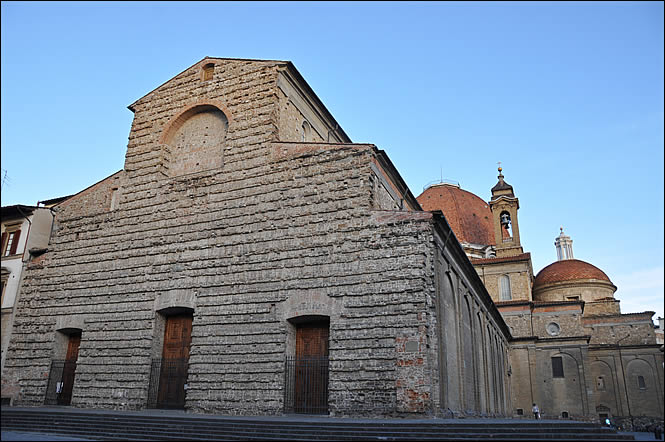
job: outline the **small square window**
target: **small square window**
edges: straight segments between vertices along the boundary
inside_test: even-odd
[[[213,78],[214,69],[214,65],[215,64],[212,63],[208,64],[203,67],[202,76],[202,80],[205,81],[212,80]]]

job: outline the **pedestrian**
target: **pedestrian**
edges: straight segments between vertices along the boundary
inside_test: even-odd
[[[540,412],[539,407],[535,404],[537,403],[533,403],[532,410],[535,420],[540,419]]]

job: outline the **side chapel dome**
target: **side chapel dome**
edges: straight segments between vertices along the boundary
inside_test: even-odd
[[[451,184],[436,184],[427,188],[417,199],[424,211],[441,210],[458,240],[466,243],[486,246],[495,244],[494,234],[491,211],[488,204],[476,195],[460,188],[459,186]]]
[[[556,261],[542,269],[536,276],[533,286],[534,289],[550,284],[562,282],[584,280],[598,280],[611,283],[610,279],[603,271],[591,264],[581,260],[575,259],[567,259]]]

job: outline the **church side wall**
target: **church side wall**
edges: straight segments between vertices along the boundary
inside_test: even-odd
[[[478,277],[475,273],[469,274],[464,270],[466,266],[460,261],[467,259],[452,252],[443,238],[435,232],[434,241],[436,246],[433,250],[434,278],[436,282],[433,313],[440,319],[433,321],[432,340],[439,360],[438,387],[437,413],[443,416],[503,416],[508,413],[510,400],[510,387],[507,337],[503,334],[497,321],[487,309],[483,300],[488,294],[472,281]]]

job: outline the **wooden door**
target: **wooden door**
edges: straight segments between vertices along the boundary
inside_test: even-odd
[[[328,371],[329,321],[299,324],[296,329],[296,343],[294,411],[301,413],[328,413]]]
[[[57,405],[70,405],[75,377],[76,366],[81,339],[81,332],[77,332],[69,336],[68,347],[63,369],[61,389],[57,401]]]
[[[184,314],[166,318],[162,360],[161,361],[159,389],[157,407],[162,408],[184,408],[185,402],[185,387],[188,371],[188,363],[191,340],[192,314]]]

